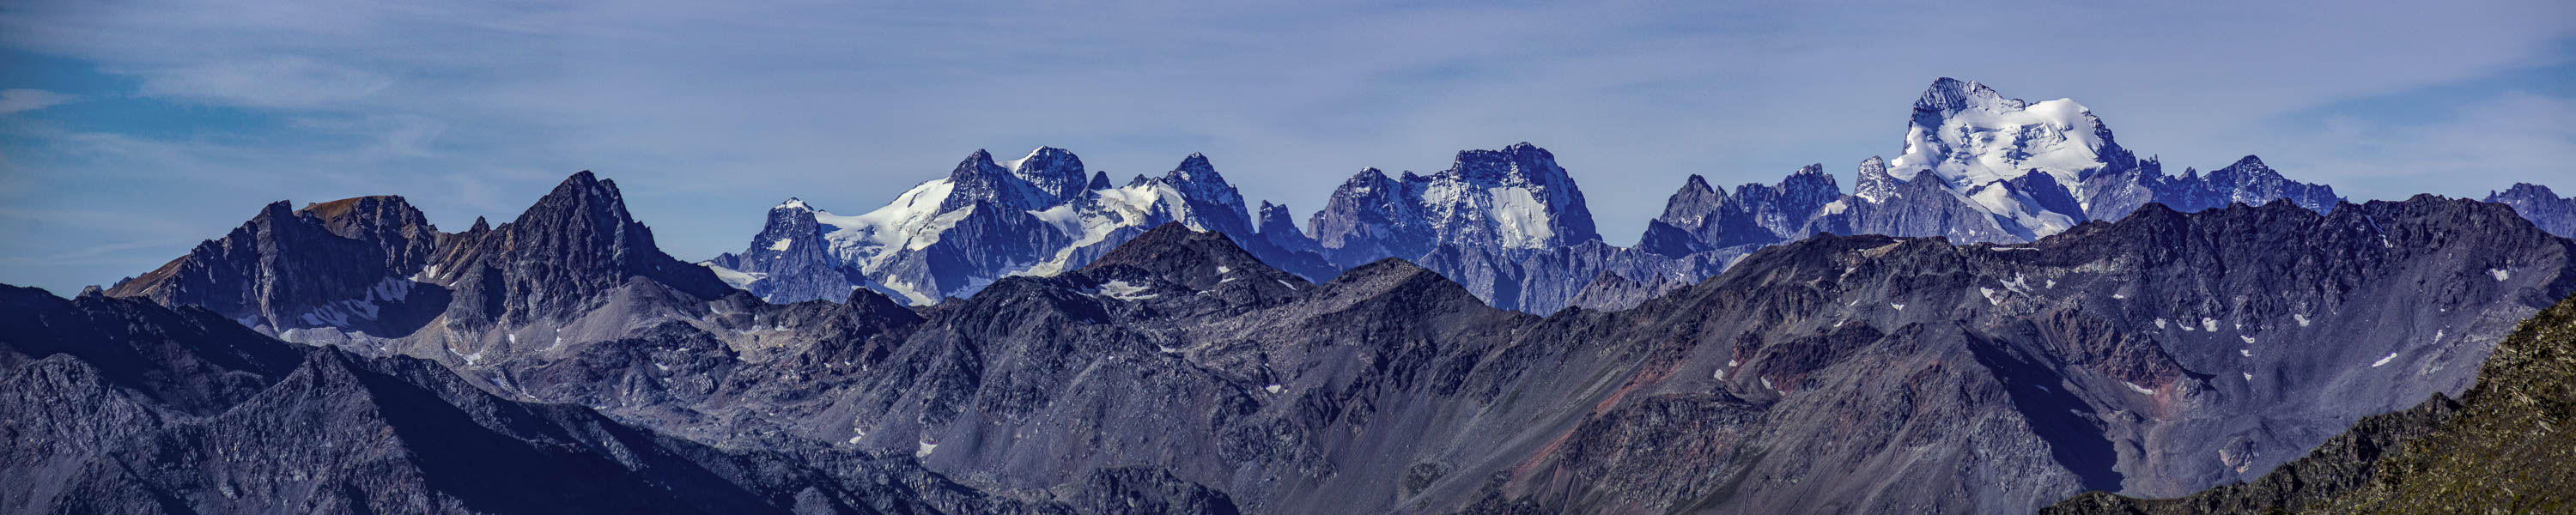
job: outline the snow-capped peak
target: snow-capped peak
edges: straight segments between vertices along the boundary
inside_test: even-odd
[[[816,210],[806,203],[797,198],[792,197],[772,208],[773,211],[786,209],[801,210]]]
[[[1344,182],[1312,225],[1328,249],[1380,248],[1403,253],[1437,244],[1504,249],[1531,249],[1555,247],[1599,239],[1580,191],[1549,151],[1524,142],[1496,150],[1459,151],[1450,168],[1427,176],[1407,172],[1392,180],[1376,168],[1365,169]]]
[[[2069,98],[2032,103],[2003,97],[1982,84],[1945,78],[1935,82],[1917,102],[1903,153],[1889,165],[1895,177],[1909,177],[1920,170],[1933,170],[1960,191],[2037,172],[2050,173],[2062,184],[2075,185],[2084,175],[2106,168],[2105,155],[2117,152],[2108,131],[2087,108]]]
[[[2093,197],[2083,189],[2084,179],[2098,173],[2124,171],[2136,167],[2135,157],[2117,145],[2108,129],[2089,109],[2071,99],[2030,102],[2005,97],[1983,84],[1943,78],[1934,82],[1915,103],[1902,155],[1886,163],[1885,171],[1892,181],[1908,181],[1924,172],[1931,172],[1950,191],[1961,194],[2004,222],[2021,226],[2006,230],[2034,237],[2049,235],[2086,219],[2080,203],[2067,200]],[[1866,165],[1856,194],[1876,202],[1895,192],[1893,182],[1879,183]]]

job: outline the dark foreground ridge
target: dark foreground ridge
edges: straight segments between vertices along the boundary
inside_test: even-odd
[[[2576,296],[2526,320],[2518,331],[2500,343],[2480,372],[2480,383],[2457,402],[2438,395],[2411,409],[2367,418],[2313,452],[2255,481],[2216,488],[2177,499],[2144,500],[2090,491],[2041,511],[2050,515],[2250,513],[2570,513],[2576,507],[2576,439],[2576,393]]]
[[[616,422],[586,407],[516,402],[484,392],[435,363],[406,357],[366,358],[329,347],[303,347],[267,338],[202,308],[170,309],[141,300],[88,296],[67,301],[33,288],[0,288],[0,368],[0,433],[13,443],[0,450],[0,509],[14,513],[241,513],[286,511],[349,513],[1234,513],[1227,497],[1153,471],[1108,468],[1091,472],[1055,500],[1000,497],[957,485],[906,456],[860,452],[792,441],[773,441],[756,450],[719,449]]]

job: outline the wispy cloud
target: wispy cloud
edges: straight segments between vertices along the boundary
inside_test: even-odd
[[[362,99],[385,90],[394,83],[389,77],[349,67],[336,65],[300,56],[277,56],[196,64],[133,73],[146,77],[140,87],[140,94],[239,106],[269,108],[305,108],[338,104]]]
[[[0,115],[36,110],[72,102],[78,100],[80,96],[34,89],[0,89]]]

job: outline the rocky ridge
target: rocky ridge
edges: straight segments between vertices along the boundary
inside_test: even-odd
[[[2041,510],[2043,514],[2318,513],[2561,512],[2576,506],[2576,470],[2566,465],[2576,457],[2576,439],[2561,429],[2576,421],[2576,342],[2576,296],[2525,320],[2519,330],[2498,344],[2479,372],[2479,384],[2457,401],[2438,394],[2412,409],[2365,418],[2309,454],[2257,479],[2171,499],[2145,500],[2092,491]]]
[[[2186,213],[2151,206],[2118,223],[2088,223],[2035,244],[1957,246],[1935,239],[1827,236],[1757,250],[1712,281],[1690,283],[1622,311],[1566,310],[1545,318],[1494,308],[1435,268],[1389,259],[1363,264],[1320,284],[1269,266],[1229,236],[1168,222],[1062,275],[1002,277],[970,297],[912,309],[865,288],[838,302],[767,303],[744,293],[705,297],[665,282],[714,281],[713,274],[655,275],[650,260],[580,259],[548,264],[527,249],[649,257],[603,191],[575,178],[514,223],[449,237],[431,262],[541,268],[593,289],[586,299],[533,292],[520,300],[457,289],[458,309],[494,310],[490,326],[443,320],[407,336],[366,338],[299,329],[283,336],[360,355],[432,359],[477,389],[507,400],[585,407],[622,424],[722,449],[822,446],[874,456],[904,456],[974,492],[1030,492],[1172,479],[1154,492],[1218,491],[1241,510],[1261,513],[1742,510],[1794,512],[1869,510],[2024,511],[2084,489],[2176,494],[2265,472],[2357,418],[2467,387],[2467,368],[2514,320],[2576,287],[2564,239],[2542,233],[2500,205],[2430,198],[2338,206],[2328,216],[2287,202]],[[1621,255],[1560,253],[1563,270]]]

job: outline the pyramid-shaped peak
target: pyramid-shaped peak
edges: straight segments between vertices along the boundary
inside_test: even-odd
[[[1691,192],[1712,192],[1716,189],[1710,185],[1703,176],[1696,174],[1692,174],[1687,177],[1682,191]]]
[[[1170,174],[1174,177],[1185,180],[1202,180],[1215,177],[1216,171],[1207,157],[1199,153],[1192,153],[1184,158]]]
[[[560,183],[544,197],[540,199],[537,206],[530,209],[567,202],[590,204],[589,199],[598,199],[603,206],[612,206],[622,215],[624,208],[621,194],[614,181],[600,179],[591,171],[585,170],[573,174]]]
[[[805,202],[798,198],[792,197],[778,205],[773,207],[773,211],[778,210],[802,210],[811,211],[815,209]]]
[[[627,223],[633,221],[623,202],[622,195],[613,180],[598,179],[592,172],[585,170],[572,175],[523,213],[515,222],[527,222],[533,217],[566,217],[577,218],[601,217],[613,223]]]
[[[554,192],[564,192],[568,190],[584,190],[595,191],[605,189],[614,191],[614,183],[610,181],[604,181],[597,178],[593,171],[583,170],[569,176],[555,188]]]
[[[983,149],[977,149],[959,163],[951,175],[965,174],[987,170],[1008,170],[1003,168],[993,159],[992,154]]]

